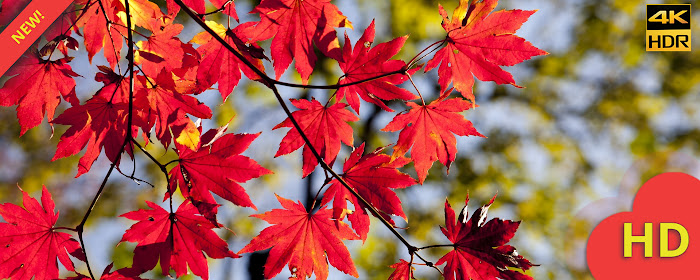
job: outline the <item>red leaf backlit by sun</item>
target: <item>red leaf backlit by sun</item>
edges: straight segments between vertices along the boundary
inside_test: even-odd
[[[216,212],[212,206],[217,204],[211,192],[242,207],[255,207],[244,188],[239,184],[272,172],[260,166],[257,162],[240,154],[247,149],[252,142],[260,134],[226,134],[217,139],[215,135],[218,131],[211,130],[202,136],[196,151],[182,145],[176,145],[179,156],[179,164],[170,171],[170,187],[172,192],[179,188],[184,197],[191,197],[193,202],[204,216],[211,219]]]
[[[373,77],[383,73],[388,73],[402,69],[407,66],[402,60],[390,60],[403,46],[408,36],[399,37],[389,42],[379,44],[372,48],[370,47],[375,37],[375,26],[373,20],[353,49],[347,34],[345,34],[345,44],[342,49],[343,61],[338,62],[344,75],[340,80],[339,84],[346,84],[359,81]],[[375,104],[385,110],[392,111],[382,100],[391,100],[395,99],[410,100],[418,98],[408,90],[397,87],[407,79],[403,74],[396,74],[390,76],[355,85],[340,88],[337,92],[337,99],[345,97],[349,105],[358,113],[360,105],[358,96],[364,100]]]
[[[472,103],[459,98],[446,99],[449,94],[443,94],[443,96],[427,105],[421,105],[410,102],[406,104],[411,107],[410,111],[399,113],[382,131],[401,131],[398,141],[394,149],[394,156],[402,156],[411,148],[411,157],[418,175],[421,185],[427,176],[428,172],[434,161],[438,160],[449,169],[450,165],[455,159],[457,151],[455,134],[461,136],[483,136],[473,127],[472,123],[459,113],[472,108]]]
[[[35,199],[22,190],[24,208],[10,203],[0,204],[0,214],[6,223],[0,223],[0,278],[16,280],[45,279],[56,279],[59,274],[57,258],[63,266],[72,271],[76,269],[68,254],[82,260],[86,260],[80,244],[67,233],[58,232],[54,227],[59,215],[54,210],[55,204],[50,194],[44,185],[42,192],[41,204]]]
[[[516,85],[512,75],[502,69],[546,53],[514,34],[535,11],[493,11],[498,0],[462,0],[450,19],[440,6],[446,37],[422,50],[408,62],[394,57],[401,53],[408,36],[400,36],[376,45],[374,20],[353,45],[347,31],[341,48],[336,28],[354,28],[332,0],[261,0],[256,7],[244,7],[260,20],[240,23],[233,0],[76,0],[33,47],[1,80],[0,106],[15,106],[22,135],[44,121],[69,126],[60,137],[53,161],[81,153],[76,177],[89,172],[102,153],[112,162],[94,199],[81,222],[75,228],[57,227],[54,201],[44,187],[40,203],[22,190],[24,207],[7,203],[0,206],[0,278],[15,280],[47,279],[88,280],[101,270],[89,264],[81,246],[86,224],[98,199],[116,184],[111,177],[118,173],[140,184],[144,182],[165,195],[169,208],[145,200],[146,208],[121,215],[135,222],[119,241],[136,243],[131,267],[106,266],[99,280],[139,280],[143,277],[180,277],[190,273],[207,280],[209,276],[208,259],[239,258],[214,230],[226,228],[216,217],[223,200],[258,210],[242,184],[272,172],[244,154],[261,133],[226,134],[229,125],[206,131],[203,126],[231,117],[228,108],[213,113],[218,96],[207,96],[209,90],[217,89],[225,102],[237,86],[245,86],[246,95],[231,99],[235,111],[257,100],[258,83],[267,88],[289,115],[272,129],[289,129],[279,143],[259,143],[276,150],[275,158],[302,149],[302,179],[321,165],[326,177],[314,200],[308,199],[308,206],[277,196],[281,208],[251,216],[270,223],[240,253],[270,250],[264,268],[264,278],[276,277],[287,265],[293,279],[329,279],[329,264],[349,276],[360,277],[344,240],[369,240],[371,212],[399,238],[412,255],[393,264],[389,280],[412,280],[415,265],[432,265],[416,251],[440,246],[452,249],[435,264],[444,265],[445,279],[532,279],[515,269],[527,270],[533,265],[508,244],[520,222],[497,219],[486,221],[486,211],[493,201],[476,211],[469,220],[465,207],[457,221],[450,205],[445,204],[446,226],[441,230],[453,244],[415,247],[396,230],[395,217],[409,221],[400,197],[402,189],[425,181],[434,162],[438,161],[449,169],[457,154],[457,136],[482,136],[462,114],[476,107],[472,90],[474,79]],[[363,139],[374,144],[387,140],[372,133],[376,113],[356,125],[369,112],[360,110],[362,100],[386,111],[406,105],[410,108],[397,114],[382,130],[399,133],[397,142],[365,154],[365,144],[354,147],[354,128],[363,129]],[[423,67],[416,64],[434,52],[424,71],[438,68],[440,97],[426,105],[422,94],[400,87]],[[76,95],[77,64],[69,65],[79,47],[89,63],[87,71],[103,87]],[[0,29],[19,11],[29,0],[0,0]],[[320,54],[325,67],[338,63],[339,69],[326,69],[314,83],[340,75],[334,85],[308,85]],[[339,175],[332,169],[343,145],[352,148]],[[167,183],[140,179],[155,165],[166,178]],[[293,62],[302,84],[279,80]],[[206,30],[184,43],[180,37],[191,37],[196,30],[177,23],[194,21]],[[120,165],[124,153],[134,162],[131,176]],[[290,101],[297,111],[289,113],[283,97],[303,93]],[[417,179],[401,171],[412,162]],[[272,64],[275,80],[264,69],[265,59]],[[253,106],[242,111],[247,116],[259,113]],[[449,98],[453,89],[459,90],[464,97]],[[299,92],[283,91],[282,87],[299,88]],[[80,242],[64,231],[77,232]],[[321,88],[328,94],[318,101]],[[184,201],[173,211],[173,202]],[[392,155],[383,153],[393,145]],[[73,265],[75,258],[86,264]],[[187,15],[177,14],[182,6]]]
[[[201,63],[198,68],[197,76],[196,76],[201,88],[205,89],[218,82],[218,88],[224,101],[229,96],[240,80],[242,71],[248,77],[253,80],[258,80],[259,76],[219,42],[206,32],[203,32],[193,37],[192,42],[202,45],[196,50],[202,57]],[[246,60],[263,72],[264,68],[261,60],[264,56],[261,49],[255,44],[245,44],[242,30],[251,24],[250,23],[242,24],[232,30],[212,21],[206,21],[207,25],[213,30],[230,45],[244,56]]]
[[[302,204],[277,196],[278,200],[284,209],[274,209],[268,212],[252,216],[264,220],[273,225],[265,229],[238,253],[242,254],[272,248],[266,261],[264,273],[266,279],[274,277],[288,264],[292,275],[291,279],[305,279],[315,274],[318,280],[325,280],[328,276],[328,263],[347,274],[358,277],[356,270],[349,252],[341,240],[358,239],[349,226],[331,218],[332,211],[323,207],[315,213],[308,213]]]
[[[444,92],[452,81],[456,90],[462,93],[464,97],[474,102],[474,97],[472,90],[474,82],[473,75],[483,81],[493,81],[499,84],[516,84],[511,74],[501,69],[500,66],[511,66],[522,62],[534,56],[543,55],[548,53],[535,47],[524,39],[514,34],[535,11],[509,10],[503,10],[492,13],[499,0],[488,0],[476,1],[460,0],[460,5],[454,12],[451,20],[447,17],[447,13],[440,5],[439,9],[443,19],[443,27],[447,32],[446,46],[438,51],[426,66],[426,72],[440,65],[438,70],[440,86]]]
[[[126,231],[121,241],[138,242],[134,254],[133,269],[137,271],[147,271],[153,269],[159,261],[163,274],[168,275],[171,268],[179,278],[187,273],[187,266],[196,275],[208,280],[208,265],[204,254],[211,258],[235,258],[240,257],[228,249],[228,244],[217,235],[212,229],[218,227],[218,224],[213,224],[198,212],[197,208],[187,200],[177,208],[176,212],[172,214],[153,202],[145,201],[151,209],[143,209],[123,214],[121,216],[138,222]]]
[[[276,76],[278,80],[294,59],[296,68],[300,75],[303,82],[307,82],[314,68],[317,58],[314,52],[314,46],[320,49],[321,53],[331,58],[340,60],[341,56],[339,43],[334,28],[339,27],[353,27],[347,19],[330,0],[263,0],[252,12],[260,14],[261,20],[246,31],[251,42],[263,41],[272,38],[271,53]]]
[[[397,170],[409,162],[404,158],[392,159],[389,155],[381,154],[383,149],[379,149],[369,154],[363,156],[364,143],[354,150],[345,163],[341,177],[351,187],[373,207],[377,209],[387,221],[393,222],[390,215],[395,215],[407,220],[407,218],[401,206],[401,201],[392,189],[403,188],[416,184],[415,180],[408,175]],[[366,205],[362,203],[335,178],[324,194],[322,201],[324,205],[333,200],[333,218],[340,220],[346,213],[351,212],[347,216],[353,228],[364,241],[367,237],[370,223],[370,219],[366,209]],[[347,201],[353,204],[355,211],[349,211]]]
[[[341,142],[349,146],[353,146],[353,131],[348,122],[353,122],[360,119],[350,111],[344,108],[348,105],[341,102],[330,106],[324,106],[318,101],[314,99],[310,101],[301,99],[297,100],[291,99],[292,104],[300,110],[291,113],[316,150],[325,161],[330,164],[335,160],[341,146]],[[286,127],[292,128],[282,140],[279,148],[275,156],[288,154],[298,149],[304,145],[303,154],[303,178],[312,172],[318,163],[316,158],[311,151],[305,144],[303,139],[289,118],[272,128],[274,129]]]
[[[65,58],[54,61],[43,60],[36,51],[29,51],[5,74],[9,76],[16,75],[8,80],[0,90],[0,106],[7,106],[18,105],[16,109],[21,129],[20,135],[40,124],[46,114],[49,121],[53,121],[54,113],[62,98],[74,105],[78,105],[79,101],[75,93],[75,82],[73,78],[78,76],[68,64],[71,58]]]

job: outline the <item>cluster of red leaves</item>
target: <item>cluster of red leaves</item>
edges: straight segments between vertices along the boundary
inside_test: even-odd
[[[224,258],[271,248],[265,267],[265,278],[275,277],[287,265],[293,278],[328,278],[328,263],[348,275],[359,276],[343,240],[367,239],[371,214],[393,227],[393,216],[407,219],[395,190],[424,182],[435,160],[449,168],[457,155],[456,136],[482,136],[462,114],[476,105],[472,90],[474,79],[516,85],[513,77],[499,66],[510,66],[545,53],[514,34],[534,11],[493,11],[498,0],[461,1],[450,19],[440,5],[446,36],[425,68],[426,72],[437,67],[442,95],[427,104],[422,96],[399,86],[420,70],[415,58],[407,62],[393,58],[403,48],[407,35],[374,46],[375,26],[373,21],[354,45],[346,34],[342,49],[335,28],[353,26],[330,0],[263,0],[253,11],[261,20],[225,26],[213,21],[204,22],[212,32],[202,32],[186,43],[179,38],[184,26],[173,22],[183,5],[203,17],[207,15],[204,0],[167,0],[167,14],[150,0],[80,0],[44,35],[48,42],[43,48],[33,48],[7,73],[11,76],[0,90],[0,106],[16,106],[22,135],[46,119],[49,123],[70,126],[60,138],[54,160],[84,152],[79,161],[77,176],[87,173],[102,152],[118,168],[123,152],[133,158],[137,135],[149,142],[152,137],[177,152],[176,165],[167,172],[168,182],[164,200],[170,200],[170,210],[148,201],[149,208],[127,213],[121,216],[136,221],[120,241],[136,243],[132,266],[113,271],[110,264],[99,279],[136,279],[159,264],[163,275],[173,270],[177,278],[189,272],[208,280],[207,258]],[[332,168],[343,143],[354,149],[343,165],[343,174],[325,183],[319,211],[310,211],[301,204],[278,196],[282,208],[253,216],[271,224],[237,254],[213,230],[221,227],[216,218],[219,205],[213,194],[237,205],[257,209],[241,184],[272,172],[242,154],[260,134],[229,134],[226,127],[205,131],[190,118],[212,118],[212,110],[196,97],[216,84],[223,99],[228,97],[244,76],[270,86],[262,61],[269,59],[257,44],[272,38],[270,55],[277,80],[294,61],[304,85],[308,83],[317,59],[314,49],[338,62],[342,74],[335,91],[325,104],[313,99],[290,100],[297,110],[272,129],[291,128],[281,141],[276,156],[289,154],[303,146],[302,177],[306,177],[318,166]],[[84,250],[71,235],[57,230],[74,230],[55,226],[54,202],[44,187],[41,206],[24,192],[24,208],[11,204],[0,205],[0,213],[6,223],[0,223],[0,278],[23,279],[55,279],[59,277],[57,259],[75,275],[67,279],[90,279],[76,270],[69,256],[85,262]],[[493,200],[467,219],[466,206],[457,220],[449,204],[445,206],[446,226],[442,230],[455,248],[435,263],[444,266],[446,279],[531,279],[510,267],[526,270],[533,265],[507,244],[520,223],[496,219],[486,222],[486,211]],[[387,102],[396,99],[410,108],[398,114],[381,130],[400,133],[390,156],[383,147],[365,155],[365,144],[355,148],[351,123],[359,120],[361,99],[393,113]],[[104,85],[82,103],[75,92],[77,74],[71,69],[69,51],[80,47],[74,37],[81,36],[90,61],[102,50],[108,65],[98,65],[94,79]],[[412,279],[414,258],[396,263],[390,279]],[[26,0],[5,1],[0,12],[0,26],[6,23]],[[217,11],[238,22],[234,1],[210,0]],[[123,54],[122,47],[130,32],[128,22],[139,31],[134,54]],[[184,200],[174,212],[171,198],[178,189]],[[120,61],[125,56],[139,70],[128,72]],[[417,179],[399,170],[413,162]],[[62,98],[71,106],[54,118]],[[455,88],[463,97],[450,95]],[[64,57],[56,59],[58,49]]]

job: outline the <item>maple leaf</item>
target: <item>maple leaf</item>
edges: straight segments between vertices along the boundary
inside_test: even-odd
[[[172,24],[171,20],[166,18],[165,24],[163,19],[152,19],[150,25],[152,26],[153,34],[147,37],[145,41],[135,42],[138,49],[134,58],[134,63],[141,64],[144,72],[154,76],[159,74],[163,69],[171,71],[182,67],[185,53],[184,44],[176,36],[182,31],[183,26],[179,24]]]
[[[478,209],[468,219],[467,205],[469,200],[468,196],[465,205],[456,221],[455,213],[447,200],[445,204],[445,214],[446,226],[441,228],[442,232],[454,245],[454,249],[439,259],[436,265],[446,263],[444,276],[447,280],[464,279],[502,279],[509,280],[514,279],[523,280],[532,278],[517,271],[510,270],[509,267],[526,270],[534,265],[522,256],[518,254],[514,247],[505,244],[514,236],[520,223],[508,220],[494,219],[487,221],[487,211],[497,196],[493,196],[489,203]]]
[[[342,50],[343,60],[338,62],[344,74],[338,84],[346,84],[371,78],[381,74],[401,70],[407,66],[402,60],[390,60],[390,58],[397,54],[403,46],[408,36],[399,37],[389,42],[379,44],[374,47],[370,48],[375,36],[374,19],[353,48],[346,32],[345,43]],[[358,113],[360,105],[358,95],[364,100],[375,104],[388,111],[393,111],[381,100],[391,100],[395,99],[410,100],[418,98],[409,91],[395,86],[404,82],[407,78],[401,73],[354,85],[340,88],[337,92],[337,99],[345,97],[349,105]]]
[[[212,110],[204,104],[200,102],[194,97],[177,92],[175,83],[172,74],[166,70],[162,70],[158,75],[154,81],[150,81],[144,76],[137,76],[138,86],[137,92],[134,103],[136,107],[146,108],[150,108],[149,113],[158,118],[155,126],[158,138],[165,147],[169,146],[171,139],[171,126],[188,121],[187,113],[198,118],[212,118]],[[176,134],[175,139],[180,135]]]
[[[128,115],[128,78],[113,73],[109,67],[102,66],[98,67],[103,71],[96,74],[95,80],[100,81],[105,84],[95,95],[84,104],[68,108],[51,123],[69,125],[71,126],[61,137],[53,160],[77,154],[87,145],[86,151],[79,161],[77,177],[89,171],[91,166],[98,157],[103,148],[110,161],[115,162],[119,159],[120,151],[127,133]],[[139,126],[144,132],[150,130],[144,114],[138,110],[134,110],[132,128],[132,135],[137,135]],[[124,149],[133,158],[133,145],[129,142]]]
[[[84,104],[66,109],[61,115],[54,119],[52,123],[72,126],[61,136],[53,160],[77,154],[87,145],[86,153],[79,160],[77,177],[88,172],[103,148],[110,161],[116,162],[126,135],[126,115],[128,111],[128,104],[122,103],[112,103],[100,96],[95,96]],[[127,149],[131,154],[131,145],[127,145]]]
[[[449,95],[449,90],[439,98],[427,105],[420,105],[408,101],[409,111],[400,113],[382,130],[392,132],[402,130],[394,150],[394,156],[404,155],[411,147],[411,156],[421,185],[427,176],[428,172],[434,161],[438,160],[449,169],[450,165],[455,159],[457,151],[455,134],[461,136],[477,136],[484,137],[473,126],[471,122],[467,120],[459,113],[473,107],[472,103],[459,98],[446,99]]]
[[[393,273],[389,276],[388,280],[408,280],[415,279],[413,275],[413,271],[414,269],[411,265],[411,263],[404,261],[406,260],[401,259],[399,262],[392,265],[390,267],[395,269]]]
[[[324,55],[337,60],[342,59],[338,40],[334,28],[339,27],[353,27],[347,19],[330,0],[308,0],[304,1],[292,0],[264,0],[251,12],[260,14],[261,19],[255,26],[247,29],[246,33],[252,42],[264,41],[273,37],[271,51],[276,76],[278,80],[289,66],[294,58],[296,62],[295,66],[304,84],[307,83],[315,65],[317,57],[314,52],[314,44]]]
[[[141,26],[154,32],[152,23],[153,19],[161,19],[165,17],[165,16],[161,11],[158,5],[148,0],[129,0],[130,9],[130,13],[132,18],[132,25],[137,26]],[[116,11],[116,15],[120,18],[122,22],[126,23],[126,13],[125,9]],[[118,0],[119,4],[123,7],[125,7],[125,0]]]
[[[84,261],[85,257],[79,243],[68,234],[56,231],[55,224],[58,218],[58,213],[54,211],[55,206],[51,195],[44,185],[42,192],[41,204],[35,199],[22,190],[24,208],[13,204],[7,203],[0,205],[0,214],[6,223],[0,223],[0,278],[16,280],[45,279],[57,279],[59,272],[57,258],[63,266],[72,271],[76,270],[68,254]]]
[[[206,32],[203,32],[193,37],[192,42],[202,45],[196,50],[202,57],[197,74],[197,80],[205,89],[218,81],[219,85],[218,88],[224,100],[227,98],[241,79],[241,71],[248,77],[253,80],[260,80],[259,76],[219,42]],[[230,45],[245,57],[247,61],[263,72],[265,70],[261,60],[264,56],[261,49],[255,44],[246,45],[243,41],[243,36],[242,31],[252,23],[244,23],[231,30],[213,21],[208,21],[205,23]]]
[[[205,217],[212,219],[215,214],[215,209],[216,202],[210,192],[215,194],[242,207],[251,207],[256,209],[243,187],[239,184],[272,172],[260,166],[257,162],[240,154],[248,148],[252,141],[256,139],[260,133],[254,134],[229,134],[221,135],[223,131],[211,130],[201,136],[197,150],[195,151],[176,143],[180,163],[170,171],[170,191],[174,192],[178,186],[183,196],[190,197],[195,205]]]
[[[342,142],[349,146],[353,146],[353,130],[347,122],[353,122],[360,119],[350,111],[346,110],[347,104],[341,103],[337,103],[329,107],[323,105],[314,98],[310,101],[302,99],[290,99],[293,105],[301,110],[292,112],[292,116],[298,123],[300,127],[318,153],[322,156],[325,162],[331,164],[335,159],[340,149],[340,143]],[[288,154],[298,149],[305,144],[303,139],[289,118],[272,128],[274,129],[286,127],[292,128],[282,140],[275,157],[282,155]],[[313,171],[318,162],[308,146],[304,146],[303,155],[303,177],[305,177]]]
[[[499,66],[511,66],[522,62],[534,56],[543,55],[548,53],[535,47],[524,39],[514,34],[535,11],[509,10],[502,10],[489,14],[497,6],[498,0],[488,0],[476,1],[460,0],[459,7],[455,10],[451,20],[447,17],[447,13],[440,5],[439,9],[443,19],[443,28],[447,31],[447,35],[445,47],[439,50],[426,65],[426,72],[438,66],[439,82],[443,92],[452,81],[454,86],[466,98],[474,103],[474,97],[472,90],[474,82],[473,75],[483,81],[493,81],[499,84],[511,84],[517,86],[511,74],[503,70]]]
[[[265,266],[264,273],[265,278],[269,279],[277,275],[287,263],[293,279],[305,279],[315,274],[317,279],[324,280],[328,278],[328,263],[347,274],[358,277],[355,267],[349,252],[341,240],[345,239],[352,240],[358,238],[345,223],[332,220],[332,210],[323,207],[315,213],[307,212],[303,204],[277,196],[278,200],[284,209],[274,209],[262,214],[252,215],[273,225],[265,229],[240,251],[239,254],[248,253],[267,249],[271,247]]]
[[[117,64],[119,60],[123,42],[121,34],[126,34],[125,21],[118,17],[117,13],[124,10],[124,6],[117,0],[104,0],[101,5],[96,1],[85,1],[88,6],[82,17],[76,22],[76,26],[83,28],[84,43],[87,51],[90,64],[93,58],[104,46],[104,55],[110,66],[114,68]]]
[[[228,244],[217,235],[212,229],[221,226],[211,222],[199,213],[197,208],[188,200],[179,206],[175,213],[170,213],[158,205],[149,201],[145,201],[151,209],[142,209],[126,213],[121,216],[138,222],[130,227],[125,233],[120,243],[125,241],[138,243],[134,252],[133,269],[144,272],[153,269],[159,261],[163,275],[168,275],[171,268],[175,271],[177,278],[187,274],[187,267],[196,275],[208,280],[208,265],[204,254],[211,258],[224,258],[228,257],[235,258],[240,257],[228,249]]]
[[[43,60],[36,51],[29,51],[5,74],[9,76],[16,75],[8,80],[0,90],[0,106],[9,106],[18,105],[16,109],[21,129],[20,136],[30,129],[39,125],[46,115],[49,121],[52,121],[56,107],[61,103],[61,97],[73,105],[79,104],[75,91],[75,82],[73,78],[78,76],[67,63],[72,59],[65,58],[54,61]]]
[[[345,163],[343,169],[342,179],[370,204],[379,211],[386,220],[392,223],[394,222],[389,215],[395,215],[407,219],[402,209],[400,200],[391,189],[409,187],[417,182],[407,174],[401,172],[397,170],[409,162],[403,157],[392,160],[389,155],[381,154],[383,148],[378,149],[371,153],[363,156],[364,143],[353,151]],[[351,222],[353,228],[358,234],[362,240],[366,239],[369,228],[370,219],[365,209],[368,206],[361,202],[335,178],[324,194],[322,202],[325,206],[333,198],[333,218],[339,220],[349,211],[346,202],[350,201],[354,206],[355,211],[349,214],[348,218]]]

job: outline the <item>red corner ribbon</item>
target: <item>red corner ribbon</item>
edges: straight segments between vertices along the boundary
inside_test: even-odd
[[[72,2],[72,0],[33,0],[29,4],[0,34],[0,66],[0,76],[4,75],[6,72],[22,55],[48,28],[65,10]]]

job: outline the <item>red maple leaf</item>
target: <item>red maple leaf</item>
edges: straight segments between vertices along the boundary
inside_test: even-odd
[[[68,254],[84,261],[85,257],[80,244],[67,233],[59,232],[55,229],[55,224],[58,218],[58,212],[54,213],[55,206],[51,195],[44,185],[42,192],[41,204],[35,199],[22,190],[24,208],[13,204],[7,203],[0,205],[0,214],[6,223],[0,223],[0,278],[16,280],[43,279],[57,279],[59,272],[57,258],[63,266],[72,271],[76,270]]]
[[[142,71],[148,75],[156,76],[163,70],[171,71],[183,67],[185,52],[185,44],[177,37],[184,27],[179,24],[173,24],[171,19],[165,18],[163,19],[152,19],[150,23],[153,31],[152,35],[147,37],[145,41],[140,41],[135,44],[138,49],[134,58],[134,63],[142,65]]]
[[[256,139],[260,133],[254,134],[226,134],[222,136],[223,130],[210,130],[202,136],[196,151],[182,145],[176,144],[179,157],[179,164],[170,171],[170,188],[173,192],[178,186],[183,196],[190,197],[195,205],[205,217],[212,219],[215,214],[215,209],[216,202],[211,192],[239,206],[256,208],[243,188],[240,184],[253,178],[272,173],[253,160],[240,154],[248,148],[252,141]]]
[[[197,74],[197,82],[205,89],[217,82],[219,83],[218,88],[224,100],[227,98],[241,79],[241,71],[248,77],[253,80],[259,80],[259,76],[219,42],[206,32],[203,32],[193,37],[192,42],[202,45],[196,50],[202,57]],[[245,39],[242,31],[252,23],[245,23],[238,26],[232,30],[212,21],[206,21],[207,25],[213,30],[231,46],[239,52],[243,54],[247,61],[262,71],[264,71],[264,67],[261,60],[264,56],[261,49],[256,45],[252,44],[246,45],[243,40]]]
[[[349,146],[353,146],[353,130],[347,122],[353,122],[360,119],[350,111],[346,110],[347,104],[341,103],[337,103],[329,107],[323,105],[314,98],[310,101],[302,99],[291,99],[292,104],[301,110],[292,112],[292,116],[298,123],[300,127],[318,153],[323,157],[324,161],[330,164],[334,161],[341,147],[340,143],[342,142]],[[286,127],[292,128],[282,140],[275,157],[291,153],[304,145],[303,156],[303,178],[312,172],[318,163],[310,148],[306,146],[303,139],[289,118],[272,128],[274,129]]]
[[[235,258],[240,257],[228,249],[228,244],[217,235],[212,229],[221,226],[211,222],[199,213],[196,207],[188,200],[179,206],[175,213],[171,213],[151,201],[145,201],[151,209],[142,209],[126,213],[121,216],[138,222],[130,227],[125,233],[121,241],[138,242],[134,254],[133,269],[144,272],[153,269],[159,261],[163,275],[168,275],[171,268],[175,271],[177,278],[187,274],[187,266],[196,275],[208,280],[208,265],[204,254],[211,258],[224,258],[228,257]]]
[[[96,75],[95,80],[100,81],[105,84],[95,95],[84,104],[71,107],[67,109],[51,123],[69,125],[71,126],[61,137],[53,160],[77,154],[87,145],[86,151],[79,161],[77,177],[89,171],[92,165],[103,149],[109,160],[115,163],[119,158],[121,149],[127,133],[128,116],[129,112],[128,107],[128,79],[113,72],[109,67],[99,66],[100,71]],[[150,128],[143,112],[134,108],[132,128],[132,135],[137,135],[138,128],[148,132]],[[133,145],[129,142],[124,149],[133,158]]]
[[[483,81],[493,81],[499,84],[516,84],[511,74],[501,69],[500,66],[511,66],[522,62],[534,56],[543,55],[548,53],[535,47],[524,39],[514,34],[535,11],[509,10],[503,10],[488,14],[496,7],[498,0],[469,1],[460,0],[460,4],[454,12],[451,20],[447,17],[447,13],[440,5],[439,9],[443,19],[443,28],[447,31],[446,46],[438,51],[433,58],[426,64],[426,72],[440,65],[438,72],[439,76],[439,82],[443,92],[452,81],[454,86],[466,98],[474,103],[474,97],[472,90],[474,82],[473,75]]]
[[[381,154],[383,148],[379,148],[372,153],[363,156],[364,142],[351,153],[350,157],[345,161],[341,178],[373,207],[378,210],[387,221],[394,222],[389,215],[395,215],[407,219],[402,209],[400,200],[392,189],[409,187],[417,182],[407,174],[398,171],[398,169],[408,163],[408,160],[402,157],[393,160],[389,155]],[[365,209],[368,206],[361,202],[335,178],[324,194],[322,202],[325,206],[333,198],[333,218],[339,220],[348,212],[347,201],[351,202],[354,206],[355,211],[347,215],[353,228],[364,241],[368,235],[370,221],[369,215]]]
[[[52,123],[72,126],[61,136],[53,160],[77,154],[87,145],[86,153],[79,160],[77,177],[88,172],[103,148],[109,160],[113,162],[117,160],[126,135],[126,116],[128,112],[128,104],[122,103],[113,103],[97,94],[84,104],[66,109],[61,115],[54,119]],[[127,151],[131,154],[131,145],[127,145]]]
[[[271,247],[265,266],[264,273],[265,278],[269,279],[277,275],[287,263],[293,279],[305,279],[315,274],[317,279],[324,280],[328,278],[328,263],[347,274],[358,277],[355,267],[349,252],[341,240],[345,239],[352,240],[358,238],[349,227],[343,223],[332,219],[332,210],[323,207],[315,213],[309,213],[302,204],[277,196],[278,200],[284,209],[276,209],[252,216],[264,220],[273,225],[265,229],[238,253],[248,253],[267,249]]]
[[[65,58],[54,61],[43,60],[36,51],[29,51],[6,73],[7,76],[16,75],[8,80],[0,90],[0,106],[8,106],[19,105],[16,109],[21,129],[20,136],[28,130],[39,125],[46,114],[49,121],[53,120],[55,110],[61,101],[61,97],[73,105],[79,104],[75,91],[75,82],[73,78],[78,76],[67,63],[73,58]]]
[[[123,42],[121,34],[126,34],[126,24],[116,13],[124,11],[124,7],[120,1],[116,0],[103,0],[101,4],[97,1],[86,0],[77,2],[89,6],[81,18],[76,22],[76,26],[83,28],[84,43],[88,54],[89,61],[92,62],[92,58],[104,47],[104,56],[113,69],[119,61]]]
[[[342,50],[343,60],[339,62],[341,70],[345,73],[338,84],[346,84],[363,80],[402,69],[407,66],[402,60],[390,60],[390,58],[397,54],[403,46],[408,36],[399,37],[389,42],[379,44],[372,48],[370,47],[375,37],[375,26],[373,20],[353,49],[347,34],[345,34],[345,43]],[[395,99],[410,100],[418,98],[409,91],[395,86],[404,82],[407,78],[402,74],[397,74],[354,85],[343,87],[337,91],[337,98],[341,100],[344,96],[349,104],[358,114],[360,105],[358,95],[364,100],[375,104],[388,111],[393,111],[381,100],[391,100]]]
[[[179,93],[177,89],[171,73],[163,69],[154,80],[149,80],[144,76],[137,76],[138,84],[138,90],[133,104],[137,107],[150,109],[149,113],[153,116],[148,119],[157,118],[156,127],[157,136],[165,147],[168,147],[171,141],[171,132],[170,128],[174,124],[182,123],[188,120],[187,113],[198,118],[212,118],[212,110],[192,96]],[[176,138],[180,135],[173,135]]]
[[[456,221],[455,213],[447,200],[445,204],[445,214],[446,226],[441,228],[442,232],[454,245],[454,249],[439,259],[436,265],[446,264],[444,271],[444,276],[447,280],[486,279],[524,280],[532,278],[517,271],[512,270],[508,268],[528,269],[534,265],[522,256],[518,254],[514,247],[505,244],[514,236],[520,223],[508,220],[494,219],[487,221],[487,211],[497,196],[493,196],[489,203],[476,210],[468,220],[467,207],[469,199],[467,196],[465,205]]]
[[[484,136],[477,132],[470,121],[466,120],[460,113],[473,107],[473,104],[460,98],[445,99],[450,95],[448,91],[438,99],[427,105],[421,105],[411,102],[406,103],[412,108],[408,111],[400,112],[382,131],[401,131],[398,141],[394,149],[394,156],[403,155],[411,148],[411,157],[418,175],[419,181],[422,184],[427,176],[428,172],[434,161],[438,160],[449,169],[450,165],[455,159],[457,151],[455,134],[461,136]]]
[[[399,262],[392,265],[390,267],[395,269],[393,273],[389,276],[388,280],[408,280],[415,279],[413,275],[413,270],[414,270],[410,263],[405,261],[406,260],[401,259]]]
[[[271,51],[276,76],[278,80],[289,66],[294,58],[296,62],[295,66],[304,84],[307,83],[317,60],[314,50],[315,45],[324,55],[337,60],[341,60],[340,47],[334,28],[339,27],[353,27],[347,19],[330,0],[308,0],[304,1],[290,0],[264,0],[251,12],[260,14],[261,20],[246,31],[247,37],[253,42],[263,41],[272,38]]]

